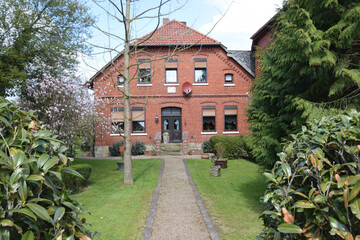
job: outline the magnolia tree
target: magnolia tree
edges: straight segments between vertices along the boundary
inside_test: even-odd
[[[73,151],[73,145],[80,139],[84,141],[92,142],[93,130],[92,118],[93,113],[91,96],[87,89],[77,80],[70,78],[51,78],[49,77],[44,79],[41,83],[37,83],[33,85],[28,85],[26,91],[26,95],[20,100],[20,104],[27,110],[33,110],[38,119],[46,125],[46,128],[51,130],[53,134],[57,135],[64,141],[71,152]]]

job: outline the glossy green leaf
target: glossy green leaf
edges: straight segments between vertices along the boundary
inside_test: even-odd
[[[282,163],[281,166],[283,171],[287,177],[287,178],[291,177],[291,168],[289,164],[287,163]]]
[[[303,208],[316,208],[316,206],[308,201],[300,200],[301,201],[297,201],[294,205],[294,207]]]
[[[12,185],[19,180],[21,176],[22,170],[21,168],[17,168],[11,175],[10,179],[9,184]]]
[[[45,154],[42,154],[39,158],[37,162],[37,166],[40,168],[44,165],[49,158],[49,155]]]
[[[67,157],[63,154],[60,153],[58,154],[61,161],[62,161],[63,165],[66,165],[68,161]]]
[[[15,154],[14,159],[14,166],[18,167],[20,165],[26,160],[26,157],[24,153],[25,152],[19,151]]]
[[[349,201],[353,200],[357,195],[358,197],[358,195],[360,191],[360,181],[358,181],[353,187],[349,195]]]
[[[61,171],[64,173],[72,174],[73,175],[85,180],[83,176],[79,173],[76,171],[72,169],[66,168],[65,168]]]
[[[328,197],[323,195],[319,195],[317,196],[312,200],[316,203],[325,203],[328,199]]]
[[[14,222],[8,219],[1,219],[0,222],[0,226],[5,227],[9,227],[14,226]]]
[[[360,198],[358,199],[357,199],[350,204],[351,211],[360,221]]]
[[[62,202],[63,205],[73,210],[74,211],[78,211],[78,207],[77,207],[71,203],[66,201]]]
[[[302,231],[302,229],[298,226],[294,224],[280,224],[278,227],[278,231],[284,233],[288,233],[293,234],[295,233],[300,234]]]
[[[54,222],[58,222],[63,216],[65,212],[65,208],[63,207],[59,207],[56,211],[54,215]]]
[[[43,170],[46,171],[47,171],[51,168],[57,164],[58,164],[59,160],[58,158],[51,158],[50,160],[49,158],[43,166]]]
[[[33,203],[42,202],[47,204],[52,205],[54,204],[53,201],[49,200],[50,199],[38,198],[33,198],[30,200],[28,201]]]
[[[50,217],[48,213],[45,208],[38,204],[34,203],[28,203],[25,205],[39,217],[49,222],[50,222]]]
[[[30,181],[43,181],[44,179],[44,177],[40,174],[36,175],[31,175],[25,180]]]
[[[35,220],[37,220],[37,217],[36,216],[30,209],[26,208],[22,208],[20,209],[16,209],[8,210],[8,212],[13,212],[23,214]]]
[[[34,240],[34,233],[31,231],[27,231],[23,236],[21,239],[22,240]]]
[[[277,182],[274,175],[268,172],[263,173],[263,175],[268,179],[276,183],[277,183]]]

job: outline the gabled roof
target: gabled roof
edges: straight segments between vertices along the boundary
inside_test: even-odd
[[[255,77],[255,60],[252,51],[231,50],[230,50],[227,50],[227,56],[232,58],[249,73],[254,77]]]
[[[221,45],[220,42],[201,33],[187,26],[186,23],[177,21],[178,20],[173,20],[167,23],[166,23],[153,32],[149,33],[138,40],[132,43],[132,45],[139,43],[143,46],[173,45]]]

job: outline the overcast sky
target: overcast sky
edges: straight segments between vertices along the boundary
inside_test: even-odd
[[[279,7],[281,7],[283,0],[186,0],[172,0],[172,2],[164,7],[163,12],[170,12],[182,6],[180,10],[171,13],[164,16],[171,20],[186,21],[187,25],[204,34],[209,33],[209,36],[219,41],[229,49],[234,50],[250,50],[251,46],[251,42],[250,37],[274,15]],[[84,79],[88,79],[109,61],[117,52],[108,53],[95,48],[93,52],[95,53],[91,58],[87,57],[83,57],[80,64],[79,73]],[[93,13],[97,19],[97,23],[102,29],[121,36],[124,29],[120,29],[122,25],[114,21],[99,7],[92,3],[90,6]],[[89,41],[95,44],[105,47],[110,46],[120,51],[124,48],[120,40],[116,38],[110,38],[98,31],[93,30],[93,38]],[[133,26],[133,37],[140,37],[152,31],[152,30],[157,21],[148,19],[144,21],[137,21]],[[139,12],[156,4],[160,0],[141,0],[134,3],[133,13]],[[109,9],[109,4],[102,7]]]

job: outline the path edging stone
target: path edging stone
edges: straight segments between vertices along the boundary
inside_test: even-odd
[[[159,196],[159,192],[161,185],[162,181],[162,177],[164,170],[165,162],[163,158],[160,171],[158,179],[158,183],[154,191],[152,201],[150,207],[149,213],[147,217],[143,234],[142,239],[143,240],[150,240],[152,231],[152,228],[156,211],[157,204]]]
[[[186,173],[188,177],[189,182],[193,190],[197,203],[203,218],[206,226],[210,235],[212,240],[221,240],[216,229],[213,224],[211,219],[202,200],[194,183],[187,165],[186,160],[187,159],[183,159],[183,162],[185,166]]]

